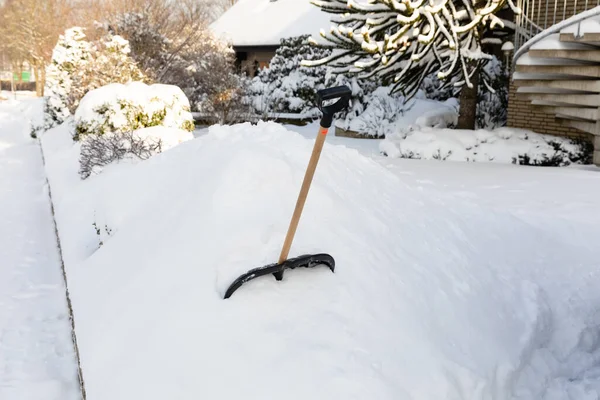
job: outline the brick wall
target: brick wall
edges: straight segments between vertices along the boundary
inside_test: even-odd
[[[522,100],[517,98],[516,93],[516,88],[511,82],[509,91],[508,118],[507,126],[517,128],[528,129],[538,133],[548,134],[585,140],[591,142],[593,141],[593,135],[567,126],[561,125],[554,115],[543,112],[538,107],[532,106],[528,100]]]

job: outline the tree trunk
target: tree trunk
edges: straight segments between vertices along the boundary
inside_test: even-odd
[[[37,97],[41,97],[40,88],[40,78],[39,69],[36,63],[33,66],[34,75],[36,86],[36,95]]]
[[[15,78],[14,76],[15,74],[14,70],[11,70],[11,91],[13,94],[14,99],[16,100],[17,96],[16,98]]]
[[[472,88],[469,88],[465,83],[463,86],[460,93],[460,105],[457,129],[466,129],[471,130],[475,129],[477,100],[479,76],[479,71],[477,70],[471,78]]]
[[[46,73],[46,69],[45,64],[46,63],[42,62],[40,77],[40,92],[42,97],[43,97],[45,93]]]

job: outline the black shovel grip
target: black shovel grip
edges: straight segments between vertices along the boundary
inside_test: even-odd
[[[352,94],[351,89],[344,85],[342,86],[319,90],[317,93],[317,102],[319,110],[323,113],[320,123],[321,127],[328,128],[331,126],[334,114],[348,107]],[[325,106],[323,102],[335,99],[340,99],[332,104]]]

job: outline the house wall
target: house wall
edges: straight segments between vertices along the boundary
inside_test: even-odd
[[[275,55],[275,50],[260,50],[256,51],[252,50],[248,50],[250,51],[237,52],[239,63],[241,70],[244,71],[251,77],[255,76],[256,72],[256,68],[255,63],[258,63],[258,70],[269,66],[270,61]]]
[[[509,91],[508,116],[507,126],[517,128],[528,129],[538,133],[549,134],[553,135],[593,141],[593,135],[587,133],[574,128],[568,127],[560,124],[554,116],[543,112],[526,100],[518,100],[516,94],[516,87],[511,80]],[[585,2],[580,0],[556,0],[556,6],[554,0],[536,1],[529,0],[529,4],[535,4],[530,9],[524,8],[524,13],[537,25],[545,29],[563,20],[588,9],[593,8],[598,4],[594,1]]]

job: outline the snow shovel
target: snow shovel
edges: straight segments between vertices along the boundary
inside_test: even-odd
[[[351,97],[351,90],[346,86],[341,86],[317,91],[317,99],[319,110],[323,113],[320,122],[320,127],[297,201],[279,258],[278,262],[253,269],[240,276],[230,285],[225,294],[224,299],[228,298],[243,284],[255,278],[273,273],[276,280],[282,281],[285,269],[293,269],[301,267],[311,268],[320,265],[325,265],[333,272],[335,268],[335,262],[332,256],[324,253],[318,254],[308,254],[288,259],[290,249],[310,187],[327,133],[332,124],[334,114],[346,108]]]

